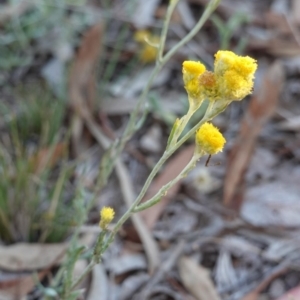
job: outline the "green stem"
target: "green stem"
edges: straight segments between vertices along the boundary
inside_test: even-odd
[[[164,60],[168,61],[174,54],[177,50],[192,39],[198,32],[202,27],[219,4],[221,0],[213,0],[211,1],[210,1],[201,17],[193,29],[179,42],[171,49],[165,55],[163,60]]]
[[[178,148],[191,137],[194,135],[197,129],[206,122],[210,121],[211,120],[216,116],[226,109],[227,105],[227,104],[217,109],[216,110],[214,106],[215,104],[214,102],[210,102],[207,109],[205,114],[202,120],[197,123],[194,127],[187,132],[187,134],[182,137],[174,146],[175,151]],[[174,152],[170,153],[173,154],[173,153]],[[213,111],[213,115],[212,113]]]
[[[120,228],[126,221],[130,217],[132,213],[140,211],[145,209],[153,205],[159,201],[161,197],[166,193],[168,189],[182,178],[193,168],[196,162],[204,153],[195,154],[191,160],[188,164],[182,171],[179,175],[162,188],[157,194],[146,202],[138,206],[138,205],[146,193],[153,179],[167,159],[184,143],[187,139],[191,137],[202,124],[208,121],[217,115],[225,109],[227,105],[222,106],[215,110],[211,110],[214,106],[215,102],[210,102],[205,114],[202,120],[196,125],[169,150],[165,151],[163,155],[157,163],[148,177],[139,195],[126,212],[119,220],[110,234],[107,240],[102,249],[102,253],[105,252],[108,247],[114,239],[116,234]],[[94,258],[90,263],[79,278],[73,283],[72,288],[73,290],[82,280],[92,269],[97,263]],[[213,114],[210,113],[213,111]]]
[[[113,159],[113,166],[115,163],[117,158],[123,149],[126,143],[130,138],[134,132],[135,128],[135,123],[136,119],[141,107],[144,103],[147,95],[149,91],[154,79],[162,68],[170,59],[176,52],[180,48],[188,42],[195,36],[205,23],[213,12],[217,7],[221,0],[212,0],[207,6],[204,12],[194,28],[190,31],[188,35],[186,36],[171,49],[167,52],[165,56],[160,60],[159,60],[150,77],[139,99],[135,108],[132,112],[127,126],[123,135],[120,139],[115,146],[115,151],[114,155],[115,159]],[[163,31],[165,30],[163,27]]]
[[[149,187],[155,176],[158,172],[167,159],[171,156],[170,155],[168,151],[165,151],[163,155],[153,169],[147,179],[140,193],[136,199],[132,204],[125,214],[122,216],[115,226],[111,234],[111,236],[116,234],[120,228],[130,216],[134,210],[134,209],[140,202],[145,195]]]
[[[94,248],[93,255],[93,256],[89,264],[85,269],[83,272],[76,280],[72,285],[70,290],[72,291],[84,278],[93,268],[95,265],[99,264],[101,260],[101,256],[103,252],[104,247],[103,245],[103,241],[107,232],[106,228],[105,230],[104,228],[98,236],[96,244]]]
[[[144,104],[146,97],[155,78],[159,72],[177,50],[193,38],[201,28],[218,5],[221,0],[212,0],[207,6],[203,14],[195,26],[188,35],[175,45],[165,56],[158,60],[157,64],[153,70],[147,83],[139,99],[135,108],[132,112],[123,135],[119,141],[111,147],[115,147],[114,158],[112,161],[112,165],[114,165],[120,153],[123,149],[126,143],[135,131],[135,125],[137,117],[142,105]],[[152,181],[162,166],[167,160],[201,125],[208,120],[207,113],[202,120],[195,126],[170,149],[166,150],[151,172],[144,185],[139,195],[126,212],[119,220],[110,234],[103,248],[103,253],[113,240],[116,234],[120,228],[131,215],[146,193]],[[173,11],[178,1],[179,0],[172,0],[168,11],[168,15],[165,22],[161,37],[161,43],[159,50],[160,55],[162,56],[165,41],[169,22]],[[93,258],[87,267],[81,275],[72,285],[73,290],[91,270],[97,263]],[[179,180],[177,177],[173,180]],[[186,171],[186,167],[182,172]]]
[[[202,120],[196,125],[171,148],[165,151],[163,155],[159,160],[152,170],[147,179],[140,193],[136,199],[128,209],[125,214],[121,217],[115,226],[108,239],[105,248],[113,241],[114,237],[118,231],[121,227],[131,215],[134,211],[135,208],[140,202],[145,195],[151,183],[158,172],[163,165],[172,154],[188,139],[193,135],[200,126],[212,118],[220,112],[218,112],[210,117],[211,108],[213,107],[214,103],[210,102],[206,112]]]
[[[78,286],[85,277],[89,274],[96,264],[97,264],[95,260],[92,259],[88,266],[86,268],[80,276],[76,279],[72,285],[70,290],[72,291],[73,290]]]
[[[166,39],[168,29],[171,18],[171,17],[176,6],[179,1],[180,0],[170,0],[170,3],[168,7],[164,24],[161,35],[158,52],[158,62],[162,61],[163,57],[163,53]]]
[[[150,199],[146,201],[146,202],[139,205],[134,209],[134,212],[139,212],[153,206],[154,205],[160,201],[162,197],[166,195],[167,191],[180,180],[186,176],[196,165],[196,163],[203,154],[204,153],[195,153],[190,161],[186,166],[180,173],[178,176],[177,176],[172,180],[161,188],[157,194]]]
[[[174,145],[178,140],[178,139],[182,133],[186,126],[188,122],[192,116],[195,112],[196,111],[190,104],[188,112],[180,119],[180,123],[173,136],[170,144],[167,149],[168,149]]]

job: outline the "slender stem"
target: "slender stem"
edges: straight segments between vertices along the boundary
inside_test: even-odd
[[[134,204],[138,205],[146,193],[153,179],[167,159],[180,147],[189,137],[191,137],[200,126],[207,121],[212,107],[213,107],[214,103],[210,102],[205,114],[202,120],[196,125],[183,137],[172,147],[166,151],[164,153],[151,172],[146,181],[139,195],[133,204]],[[134,208],[130,211],[132,212]]]
[[[176,130],[173,137],[171,142],[169,146],[170,147],[172,147],[178,140],[178,139],[186,126],[188,122],[194,113],[195,111],[190,104],[188,112],[180,119],[180,124]]]
[[[125,144],[129,139],[134,131],[134,125],[139,111],[142,105],[145,101],[146,96],[149,91],[153,81],[156,76],[162,68],[169,60],[173,56],[177,50],[192,39],[198,32],[202,27],[209,17],[217,7],[221,0],[212,0],[207,6],[204,12],[194,28],[190,31],[188,35],[186,36],[171,49],[169,51],[161,60],[159,60],[150,77],[139,99],[135,108],[132,112],[127,126],[123,135],[118,143],[116,147],[115,156],[116,157],[118,156],[124,147]],[[172,2],[177,2],[173,1],[169,4],[172,5]],[[113,163],[114,165],[115,161],[114,159]],[[165,30],[165,28],[162,29]]]
[[[135,108],[132,112],[125,130],[124,134],[115,146],[115,148],[113,164],[115,164],[117,158],[124,147],[127,141],[135,131],[135,123],[141,107],[144,103],[147,95],[154,80],[157,75],[162,68],[177,50],[193,38],[201,28],[218,5],[221,0],[212,0],[207,6],[203,14],[195,26],[186,37],[179,42],[163,57],[162,56],[168,27],[172,13],[179,0],[171,0],[168,10],[168,12],[164,26],[162,31],[161,40],[159,51],[159,59],[139,99]],[[146,181],[140,193],[136,199],[117,223],[108,238],[107,241],[103,247],[103,253],[113,240],[115,235],[123,224],[131,215],[146,193],[153,179],[167,159],[195,132],[200,125],[207,121],[210,117],[206,114],[202,120],[195,126],[171,148],[165,151],[163,155],[153,169]],[[73,290],[93,268],[97,263],[93,258],[82,274],[80,276],[72,285]],[[180,174],[185,174],[195,161],[192,160]],[[176,184],[174,183],[180,179],[178,176],[169,184]],[[164,192],[169,188],[165,187]]]
[[[174,151],[177,149],[193,135],[194,135],[197,129],[206,122],[211,120],[216,116],[225,110],[229,103],[229,102],[224,103],[224,105],[219,107],[219,108],[214,107],[215,103],[214,102],[210,102],[207,109],[205,114],[202,120],[197,123],[193,128],[189,130],[187,134],[182,137],[174,146]],[[173,153],[174,152],[170,153],[173,154]]]
[[[155,78],[156,77],[163,66],[163,64],[159,62],[153,70],[145,87],[139,99],[135,108],[132,112],[129,119],[128,123],[122,136],[118,142],[117,141],[113,162],[113,166],[115,163],[117,158],[123,149],[126,143],[130,138],[134,132],[135,130],[135,124],[137,117],[142,105],[144,104],[146,97]]]
[[[162,31],[160,41],[158,52],[158,62],[160,62],[163,58],[163,54],[165,43],[166,38],[171,17],[176,6],[179,1],[180,0],[170,0],[170,3],[167,10],[163,28]]]
[[[162,61],[168,61],[178,49],[191,40],[198,32],[202,27],[219,4],[221,0],[214,0],[210,1],[201,17],[193,29],[179,42],[171,49],[169,51],[164,57]]]
[[[131,215],[132,213],[136,212],[141,211],[157,203],[166,192],[172,186],[187,174],[194,166],[196,162],[204,153],[195,154],[187,166],[183,169],[179,175],[167,184],[153,197],[146,202],[138,206],[138,205],[144,196],[150,185],[153,179],[159,170],[166,161],[187,139],[192,136],[201,125],[212,118],[217,115],[227,107],[227,103],[213,111],[212,108],[214,107],[214,102],[210,102],[205,114],[202,120],[196,125],[183,137],[171,148],[167,151],[165,151],[163,155],[153,169],[146,181],[139,195],[126,212],[119,220],[110,234],[105,244],[102,249],[102,252],[105,252],[108,247],[113,240],[116,234],[120,228]],[[74,289],[92,269],[97,263],[93,258],[92,260],[81,275],[73,284],[71,289]],[[214,114],[211,114],[212,110]]]
[[[211,102],[208,107],[206,113],[201,121],[196,125],[180,140],[170,149],[167,151],[165,151],[163,155],[155,166],[150,174],[147,179],[139,195],[126,212],[119,220],[112,231],[103,247],[103,253],[113,240],[116,234],[120,228],[131,215],[133,213],[141,211],[150,207],[159,202],[161,198],[168,190],[171,187],[175,184],[182,178],[194,167],[197,160],[201,157],[203,153],[196,155],[195,153],[190,161],[177,177],[161,188],[159,192],[153,197],[146,202],[138,206],[138,205],[146,193],[153,179],[167,159],[197,130],[200,126],[215,115],[219,114],[221,110],[216,113],[212,116],[210,116],[211,109],[215,103]],[[89,264],[80,276],[72,285],[71,290],[75,288],[93,268],[97,263],[93,256],[93,258]]]
[[[131,215],[134,211],[135,208],[140,202],[146,193],[152,181],[162,166],[173,153],[188,139],[193,135],[200,126],[212,118],[216,115],[220,113],[221,109],[219,110],[211,116],[210,113],[213,106],[215,102],[210,102],[203,119],[199,122],[171,148],[165,151],[163,155],[159,160],[152,170],[147,179],[140,193],[136,199],[131,206],[126,212],[119,220],[115,226],[108,239],[106,245],[107,248],[114,238],[114,237],[120,228],[126,221]],[[224,106],[223,110],[226,108]]]
[[[76,280],[72,285],[70,291],[72,291],[84,278],[93,268],[95,265],[99,264],[101,260],[101,256],[104,251],[103,242],[104,239],[106,235],[107,231],[106,229],[102,229],[102,230],[98,236],[94,249],[93,254],[93,256],[89,264],[85,269],[83,272]]]
[[[216,8],[221,0],[212,0],[207,6],[203,14],[196,25],[189,34],[170,50],[156,66],[152,73],[146,86],[138,101],[137,105],[135,109],[132,113],[130,117],[129,122],[122,137],[116,150],[115,157],[119,155],[123,148],[126,142],[130,138],[135,122],[136,118],[141,106],[144,102],[145,98],[148,93],[154,79],[160,70],[178,49],[193,38],[207,20],[211,14]],[[154,177],[160,168],[163,164],[169,157],[179,146],[171,150],[167,150],[161,158],[150,174],[138,198],[134,201],[132,205],[119,221],[116,225],[115,230],[111,233],[114,234],[130,216],[135,206],[141,201]],[[189,136],[184,141],[188,139],[192,134],[191,132]],[[179,144],[177,142],[175,145]],[[116,160],[115,158],[114,164]]]
[[[72,285],[70,290],[72,290],[77,287],[86,276],[90,273],[93,268],[97,263],[92,259],[89,264],[83,272],[75,281]]]
[[[137,206],[134,210],[134,212],[138,212],[146,209],[154,205],[160,201],[162,197],[166,195],[167,191],[180,180],[186,176],[195,166],[200,157],[204,153],[199,154],[195,153],[190,161],[182,171],[172,180],[161,188],[157,194],[150,199],[143,203]]]
[[[153,169],[147,179],[140,193],[136,199],[132,204],[125,214],[122,216],[115,226],[111,234],[111,235],[115,235],[120,228],[124,223],[130,216],[134,209],[140,202],[146,193],[153,179],[160,169],[165,162],[169,157],[170,156],[168,151],[165,151],[165,152]]]

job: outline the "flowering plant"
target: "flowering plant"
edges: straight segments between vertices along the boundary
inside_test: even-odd
[[[115,226],[112,232],[107,231],[107,226],[114,216],[114,212],[112,208],[105,207],[101,209],[100,217],[101,215],[100,225],[102,231],[98,238],[94,253],[97,258],[90,266],[91,267],[100,260],[102,254],[113,240],[114,236],[117,231],[132,214],[146,209],[158,203],[161,199],[173,185],[183,178],[193,169],[200,158],[205,155],[213,155],[223,150],[226,140],[220,132],[213,124],[209,123],[213,118],[226,109],[230,102],[240,100],[252,92],[254,75],[257,65],[255,60],[249,57],[238,56],[232,52],[228,51],[218,51],[215,56],[215,68],[214,73],[206,70],[205,66],[201,62],[183,61],[183,80],[185,88],[187,92],[190,106],[188,112],[181,119],[177,119],[170,134],[168,144],[164,153],[153,169],[139,195]],[[140,203],[154,177],[168,158],[192,135],[195,135],[195,141],[196,145],[194,153],[190,161],[180,173],[180,174],[160,189],[154,196],[143,203]],[[192,116],[199,108],[205,99],[209,100],[209,105],[203,118],[188,133],[181,137],[181,135],[187,123]]]
[[[183,82],[188,96],[189,108],[185,115],[176,120],[171,131],[165,151],[151,172],[138,196],[129,206],[125,213],[110,230],[108,225],[114,219],[114,210],[109,207],[103,207],[100,213],[100,225],[101,230],[96,243],[91,261],[81,276],[70,285],[70,291],[76,287],[84,277],[101,259],[102,255],[112,242],[118,231],[127,219],[136,213],[146,209],[158,203],[172,186],[187,175],[195,166],[198,160],[205,155],[213,155],[223,150],[226,140],[217,128],[210,122],[216,116],[225,110],[232,101],[239,101],[252,92],[254,75],[257,68],[257,63],[253,58],[246,56],[239,56],[230,51],[218,51],[215,55],[214,71],[208,71],[201,62],[189,61],[184,61],[182,66]],[[120,169],[120,161],[116,158],[136,128],[135,124],[136,116],[153,80],[161,68],[175,52],[182,45],[194,36],[218,4],[219,0],[211,1],[203,15],[194,29],[170,51],[163,55],[163,51],[169,20],[178,0],[171,0],[169,6],[165,24],[156,50],[157,64],[153,72],[136,108],[133,112],[128,125],[123,136],[118,143],[112,145],[110,150],[114,150],[114,156],[109,167],[105,169],[107,173],[103,173],[107,178],[115,163]],[[190,161],[176,177],[165,185],[151,198],[141,203],[153,179],[170,156],[186,141],[195,135],[195,151]],[[208,100],[209,104],[203,117],[194,127],[184,134],[183,133],[189,120],[200,107],[204,100]],[[137,42],[150,42],[150,35],[144,32],[136,37]],[[109,143],[105,139],[103,145],[108,149]]]

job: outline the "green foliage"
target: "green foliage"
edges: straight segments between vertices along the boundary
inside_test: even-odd
[[[83,13],[79,10],[72,11],[68,11],[68,5],[81,1],[56,0],[50,1],[43,0],[34,3],[27,11],[19,17],[13,18],[3,24],[0,30],[0,51],[1,55],[0,62],[0,69],[8,71],[17,67],[25,67],[31,65],[38,54],[45,55],[45,51],[54,55],[58,47],[64,43],[69,43],[72,47],[77,44],[77,37],[84,27],[91,23],[90,15]],[[10,0],[10,5],[17,5],[14,1]]]
[[[44,146],[52,144],[62,124],[62,120],[64,116],[66,103],[60,100],[54,99],[51,93],[37,83],[19,87],[18,94],[19,101],[18,102],[18,115],[11,124],[11,129],[14,130],[16,129],[21,141],[27,141],[34,138],[43,137],[39,144],[40,146]]]
[[[216,15],[212,15],[211,18],[212,21],[217,28],[219,32],[220,40],[220,49],[227,50],[230,48],[230,41],[233,36],[234,32],[241,26],[249,22],[249,18],[244,14],[238,13],[234,15],[226,22],[224,22],[221,18]],[[246,45],[247,40],[244,38],[240,38],[235,52],[240,53],[241,53],[244,48]]]
[[[66,188],[71,175],[71,168],[63,161],[59,167],[50,162],[57,144],[65,110],[65,104],[58,100],[53,98],[48,90],[33,86],[20,88],[22,97],[21,102],[16,102],[18,112],[8,118],[7,113],[2,116],[9,120],[5,125],[0,137],[0,238],[7,242],[24,241],[58,242],[64,239],[70,226],[76,224],[76,215],[70,201],[73,193]],[[47,150],[43,163],[43,168],[38,171],[38,154],[45,149]]]

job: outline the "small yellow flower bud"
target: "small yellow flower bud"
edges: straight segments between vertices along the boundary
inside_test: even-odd
[[[160,41],[160,37],[151,33],[150,31],[146,30],[138,30],[134,35],[134,37],[135,41],[139,43],[141,48],[139,50],[139,58],[141,62],[146,63],[150,63],[155,61],[158,51],[158,46]]]
[[[206,69],[204,65],[202,63],[193,61],[184,61],[183,64],[182,70],[183,76],[183,80],[185,84],[185,85],[190,81],[198,78]]]
[[[219,131],[213,124],[209,123],[204,123],[198,130],[196,134],[196,143],[199,148],[207,154],[212,155],[222,151],[223,148],[226,141],[222,134]]]
[[[109,223],[113,220],[115,212],[114,212],[113,208],[109,207],[103,207],[100,212],[100,220],[99,225],[101,229],[105,229]]]
[[[156,59],[157,54],[158,50],[159,49],[153,46],[148,44],[144,44],[140,50],[139,54],[139,58],[141,62],[146,64],[149,63],[154,62]]]
[[[185,61],[184,60],[182,69],[184,85],[189,97],[190,107],[191,108],[195,111],[198,109],[201,104],[203,100],[203,95],[201,94],[201,90],[199,82],[199,77],[206,69],[204,65],[199,62],[189,61]]]
[[[139,30],[134,33],[134,39],[135,41],[140,43],[144,43],[151,34],[150,31],[146,30]]]

